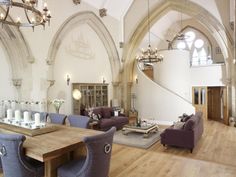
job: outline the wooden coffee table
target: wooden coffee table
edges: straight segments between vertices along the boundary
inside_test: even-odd
[[[148,138],[150,134],[150,133],[154,132],[155,134],[158,130],[158,125],[156,124],[141,124],[141,126],[137,126],[136,124],[128,124],[124,126],[122,130],[122,132],[125,136],[126,135],[131,132],[136,132],[145,134],[143,136],[144,138]]]

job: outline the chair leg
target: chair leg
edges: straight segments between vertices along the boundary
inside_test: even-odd
[[[161,144],[164,146],[165,148],[165,144]]]
[[[193,148],[191,148],[190,150],[191,154],[193,152]]]

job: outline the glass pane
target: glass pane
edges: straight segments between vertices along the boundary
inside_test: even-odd
[[[197,88],[194,88],[194,104],[199,104],[199,100],[198,102],[199,98],[199,92]]]
[[[202,88],[201,91],[201,99],[200,97],[201,101],[200,104],[204,105],[205,103],[205,97],[206,99],[205,92],[206,94],[205,89],[206,88]]]

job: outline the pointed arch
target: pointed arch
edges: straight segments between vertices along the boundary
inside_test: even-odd
[[[34,58],[30,49],[27,43],[19,29],[13,26],[6,25],[2,25],[4,27],[0,28],[0,44],[4,50],[7,58],[11,66],[12,80],[18,79],[22,79],[23,75],[24,69],[29,63],[33,63],[35,59]]]
[[[157,5],[150,13],[149,20],[151,26],[162,17],[170,11],[173,10],[181,12],[186,14],[194,18],[204,26],[212,35],[219,43],[219,45],[221,48],[224,59],[226,64],[227,78],[231,78],[230,73],[230,68],[228,59],[232,59],[232,53],[231,48],[233,44],[233,40],[226,28],[211,14],[205,9],[199,5],[189,0],[186,1],[186,4],[183,4],[182,1],[174,0],[169,0]],[[132,79],[132,62],[134,61],[138,47],[141,42],[148,31],[147,18],[146,16],[140,23],[129,40],[128,44],[124,50],[124,57],[126,60],[127,67],[125,69],[127,72],[127,78],[129,78],[129,83]]]
[[[88,11],[83,11],[85,12],[80,12],[68,18],[61,26],[55,35],[50,46],[47,59],[46,61],[48,65],[52,65],[53,66],[56,59],[56,56],[58,49],[66,35],[77,26],[81,24],[86,24],[90,26],[96,33],[102,42],[107,52],[109,59],[111,67],[112,75],[112,82],[119,82],[120,76],[119,78],[119,73],[121,65],[117,49],[114,41],[111,35],[101,20],[92,12]],[[52,67],[49,68],[53,69]]]

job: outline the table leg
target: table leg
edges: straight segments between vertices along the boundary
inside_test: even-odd
[[[68,161],[69,161],[70,157],[68,152],[67,154],[63,154],[60,156],[50,160],[46,161],[45,162],[45,175],[43,176],[48,177],[57,177],[57,168],[62,164]]]

